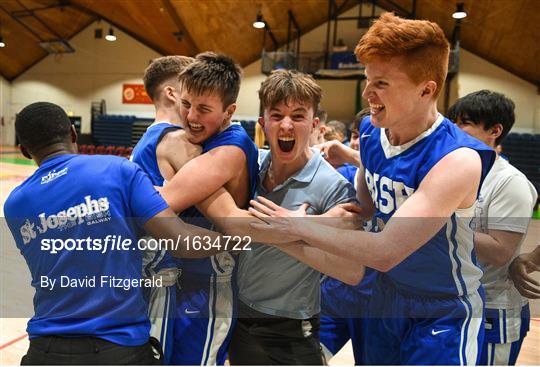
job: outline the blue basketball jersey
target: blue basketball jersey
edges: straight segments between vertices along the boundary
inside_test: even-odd
[[[258,149],[249,137],[243,127],[237,124],[232,124],[225,130],[213,136],[206,141],[203,146],[203,154],[221,146],[236,146],[242,149],[246,157],[249,175],[249,199],[253,198],[256,192],[259,168],[258,163]],[[203,259],[184,259],[182,265],[183,273],[187,272],[195,274],[206,275],[218,274],[217,275],[229,274],[231,269],[235,265],[233,257],[214,256]],[[181,213],[181,218],[188,223],[207,228],[212,228],[212,223],[203,216],[195,207],[191,207]]]
[[[164,178],[159,170],[156,152],[157,146],[165,134],[171,131],[181,129],[181,127],[167,122],[159,122],[149,127],[136,145],[133,150],[131,160],[139,165],[148,175],[155,186],[163,186],[164,182]]]
[[[124,158],[108,156],[90,156],[66,154],[47,159],[34,173],[11,193],[4,206],[5,216],[18,248],[28,264],[35,290],[34,303],[35,314],[29,322],[27,330],[31,338],[47,335],[72,336],[95,336],[121,345],[132,346],[144,344],[149,338],[149,321],[147,315],[147,307],[140,285],[126,286],[126,282],[141,279],[142,254],[137,245],[137,235],[140,225],[168,207],[141,169]],[[56,284],[44,286],[44,277]]]
[[[130,159],[135,163],[139,165],[150,178],[152,182],[155,186],[163,186],[165,180],[160,171],[158,165],[156,151],[159,143],[166,133],[180,129],[182,127],[166,122],[160,122],[149,127],[134,148]],[[173,256],[165,249],[149,251],[144,257],[144,270],[145,276],[149,277],[157,273],[162,269],[171,268],[176,268],[181,265],[182,260]]]
[[[433,126],[411,142],[401,146],[393,146],[389,143],[384,129],[374,127],[368,118],[364,119],[359,130],[361,158],[365,171],[365,180],[377,212],[373,219],[376,230],[381,230],[403,202],[414,193],[433,166],[449,153],[464,146],[474,150],[480,155],[482,163],[482,182],[495,160],[495,154],[492,149],[463,132],[440,114]],[[473,232],[469,226],[474,208],[456,211],[445,225],[434,237],[395,267],[385,274],[398,289],[419,295],[434,296],[461,296],[476,291],[479,287],[482,273],[476,264],[473,242]]]

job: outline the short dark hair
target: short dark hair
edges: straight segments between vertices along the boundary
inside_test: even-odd
[[[496,139],[495,144],[499,145],[510,131],[515,121],[515,114],[514,112],[515,106],[514,102],[502,94],[488,90],[482,90],[468,94],[458,99],[454,105],[450,107],[447,114],[449,119],[456,123],[458,119],[466,119],[478,125],[482,125],[485,131],[499,123],[503,126],[503,130],[500,136]]]
[[[154,59],[144,71],[143,80],[146,92],[152,101],[159,97],[158,90],[159,87],[162,83],[171,78],[176,78],[182,70],[194,61],[194,58],[185,56],[180,56],[177,55],[173,56],[165,56]]]
[[[59,106],[55,104],[47,102],[37,102],[29,105],[24,108],[17,114],[15,124],[16,135],[21,145],[31,152],[35,152],[47,146],[58,143],[67,143],[71,141],[71,122],[63,109]]]
[[[188,93],[193,93],[197,95],[202,95],[206,93],[217,93],[222,99],[224,109],[232,103],[236,102],[239,92],[242,74],[242,71],[239,65],[235,63],[233,59],[225,55],[219,54],[212,52],[205,52],[195,56],[195,61],[183,70],[179,76],[179,80]]]
[[[370,107],[365,107],[356,114],[353,119],[350,127],[352,131],[356,130],[357,131],[359,130],[359,126],[362,121],[365,117],[370,115]]]

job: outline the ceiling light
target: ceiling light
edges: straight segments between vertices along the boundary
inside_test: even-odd
[[[2,36],[0,36],[0,48],[2,48],[6,46],[6,44],[5,44]]]
[[[466,17],[467,15],[467,14],[464,10],[464,4],[462,3],[458,3],[457,6],[456,13],[455,11],[452,15],[453,18],[458,19],[462,19]]]
[[[256,21],[253,23],[253,27],[258,28],[258,29],[265,28],[265,23],[263,19],[262,14],[259,12],[257,15]]]
[[[113,28],[111,26],[108,33],[105,37],[106,40],[109,41],[116,41],[117,37],[114,34]]]

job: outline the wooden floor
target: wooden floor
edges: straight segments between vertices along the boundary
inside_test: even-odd
[[[9,232],[4,223],[2,223],[0,245],[0,365],[17,365],[28,348],[28,339],[26,333],[26,323],[32,314],[32,303],[33,291],[30,285],[30,277],[25,262],[13,243]],[[3,215],[3,204],[9,193],[36,169],[35,165],[23,158],[12,148],[0,147],[0,204],[0,215]],[[531,329],[524,342],[518,361],[519,365],[540,365],[540,301],[531,301],[531,314],[533,318],[531,322]],[[540,241],[540,220],[533,220],[522,251],[531,251]],[[354,361],[350,342],[330,361],[330,365],[353,365]],[[540,273],[536,273],[535,277],[540,281]]]

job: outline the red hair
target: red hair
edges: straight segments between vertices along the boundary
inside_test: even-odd
[[[404,71],[414,83],[418,84],[425,81],[432,80],[437,83],[437,88],[434,94],[435,99],[441,90],[447,75],[449,55],[449,43],[442,30],[436,23],[424,20],[410,20],[401,18],[391,13],[384,13],[372,25],[356,46],[355,53],[359,61],[364,65],[374,59],[380,57],[384,58],[401,57],[405,60],[403,64]]]

